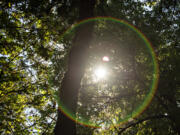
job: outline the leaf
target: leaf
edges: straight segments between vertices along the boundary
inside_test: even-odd
[[[42,26],[42,21],[40,20],[39,19],[36,23],[36,27],[39,28],[43,27]]]
[[[11,3],[9,1],[8,6],[9,7],[11,7]]]

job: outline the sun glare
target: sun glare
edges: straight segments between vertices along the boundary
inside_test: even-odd
[[[106,74],[107,73],[105,68],[101,67],[99,67],[95,70],[95,74],[97,78],[97,79],[101,79],[105,78]]]

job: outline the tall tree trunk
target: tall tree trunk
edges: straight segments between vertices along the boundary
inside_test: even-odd
[[[93,27],[93,23],[92,22],[85,25],[85,24],[80,25],[75,36],[73,46],[71,50],[69,55],[68,68],[67,72],[66,72],[62,82],[62,86],[60,90],[60,102],[62,102],[65,107],[74,114],[76,114],[78,95],[81,80],[84,73],[85,67],[87,61],[88,55],[88,50],[91,39]],[[76,135],[76,123],[69,118],[62,112],[58,108],[58,116],[54,132],[55,135]],[[93,11],[95,3],[95,0],[80,0],[79,7],[79,20],[82,20],[93,16]]]

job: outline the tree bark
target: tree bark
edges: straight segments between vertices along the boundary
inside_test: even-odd
[[[89,22],[91,23],[82,24],[79,26],[75,37],[74,39],[72,48],[69,54],[68,67],[68,68],[67,72],[66,72],[62,82],[62,86],[60,90],[59,89],[60,96],[59,94],[60,101],[69,111],[75,115],[76,113],[77,104],[79,88],[80,88],[80,83],[83,76],[88,56],[88,51],[91,39],[93,27],[93,22]],[[76,135],[76,123],[65,115],[59,108],[58,110],[58,116],[54,132],[55,135]],[[95,0],[80,0],[79,5],[79,20],[82,20],[93,16],[93,11],[95,3]]]

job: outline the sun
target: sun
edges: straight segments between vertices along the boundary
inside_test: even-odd
[[[96,68],[94,73],[95,73],[96,78],[99,80],[105,78],[107,73],[106,69],[103,67],[100,67]]]
[[[96,82],[102,80],[107,79],[107,72],[109,74],[107,71],[106,66],[105,66],[109,61],[110,60],[108,56],[103,56],[101,60],[102,61],[102,65],[100,65],[94,68],[93,80]]]

